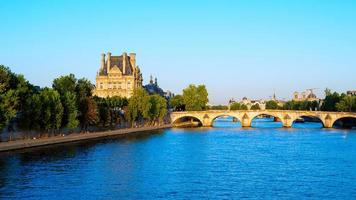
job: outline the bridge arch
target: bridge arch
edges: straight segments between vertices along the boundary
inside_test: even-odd
[[[238,122],[242,123],[241,122],[240,116],[239,116],[232,114],[227,113],[225,114],[218,114],[212,117],[211,122],[210,121],[211,126],[214,126],[214,121],[215,123],[216,119],[224,117],[232,117],[234,121],[235,118],[237,121]]]
[[[258,113],[251,115],[248,126],[253,127],[252,122],[260,116],[266,116],[273,117],[275,122],[280,122],[280,126],[282,127],[285,126],[285,121],[282,116],[276,113],[264,112],[258,112]]]
[[[344,116],[340,116],[334,119],[331,124],[332,124],[332,127],[338,126],[338,125],[343,128],[351,128],[356,127],[356,116],[352,115],[342,115]]]
[[[174,127],[187,126],[201,126],[203,125],[203,121],[200,117],[192,115],[183,115],[171,120]]]
[[[307,113],[309,114],[301,114],[297,115],[293,118],[292,125],[293,126],[295,126],[299,119],[309,118],[313,120],[313,122],[318,123],[322,124],[321,125],[320,129],[321,128],[325,127],[325,119],[323,119],[323,117],[319,115],[315,114],[311,114]]]

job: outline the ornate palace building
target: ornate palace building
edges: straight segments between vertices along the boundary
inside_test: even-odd
[[[101,66],[97,74],[96,79],[96,86],[93,93],[95,96],[104,97],[120,96],[129,98],[132,94],[134,89],[142,86],[142,75],[139,68],[136,64],[136,54],[131,52],[128,56],[125,52],[120,56],[112,56],[110,52],[106,54],[108,55],[102,54],[101,62]]]

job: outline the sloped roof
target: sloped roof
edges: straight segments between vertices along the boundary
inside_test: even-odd
[[[114,67],[116,65],[120,70],[121,71],[123,72],[123,56],[111,56],[110,61],[111,61],[110,64],[110,69]],[[124,74],[132,74],[133,70],[133,66],[131,66],[130,57],[128,56],[126,56],[126,73]]]

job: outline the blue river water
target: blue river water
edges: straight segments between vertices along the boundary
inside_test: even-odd
[[[222,119],[215,120],[214,128],[169,129],[131,136],[44,148],[23,152],[0,154],[0,199],[150,199],[312,199],[356,199],[356,130],[322,129],[320,123],[304,123],[296,124],[290,129],[281,128],[279,123],[266,119],[258,119],[254,121],[251,128],[241,128],[239,123],[233,123],[230,118]]]

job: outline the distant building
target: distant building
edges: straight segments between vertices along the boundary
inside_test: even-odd
[[[119,96],[129,98],[133,94],[134,89],[142,86],[142,76],[139,68],[136,64],[136,54],[131,52],[128,56],[125,52],[120,56],[111,56],[111,52],[107,53],[107,58],[105,58],[106,54],[102,54],[101,65],[99,70],[96,76],[96,83],[93,95],[101,97],[106,97]]]
[[[143,86],[146,91],[151,95],[153,94],[157,94],[161,96],[164,96],[164,92],[158,85],[157,79],[156,77],[154,82],[153,79],[153,78],[154,77],[150,76],[150,80],[149,84],[148,84],[144,86]]]
[[[156,77],[153,82],[153,76],[150,76],[150,80],[149,84],[148,84],[142,87],[151,95],[153,94],[157,94],[161,96],[166,98],[168,100],[174,96],[174,94],[172,92],[168,91],[165,92],[162,88],[159,87],[158,82]]]
[[[353,91],[347,91],[347,95],[352,96],[356,96],[356,90],[351,90]]]
[[[241,101],[240,100],[240,104],[246,105],[249,110],[250,110],[253,105],[258,105],[261,110],[265,110],[266,104],[265,100],[251,100],[246,97],[243,97]]]
[[[293,95],[293,101],[317,101],[319,100],[316,95],[315,95],[311,89],[300,93],[298,92],[294,92]]]

